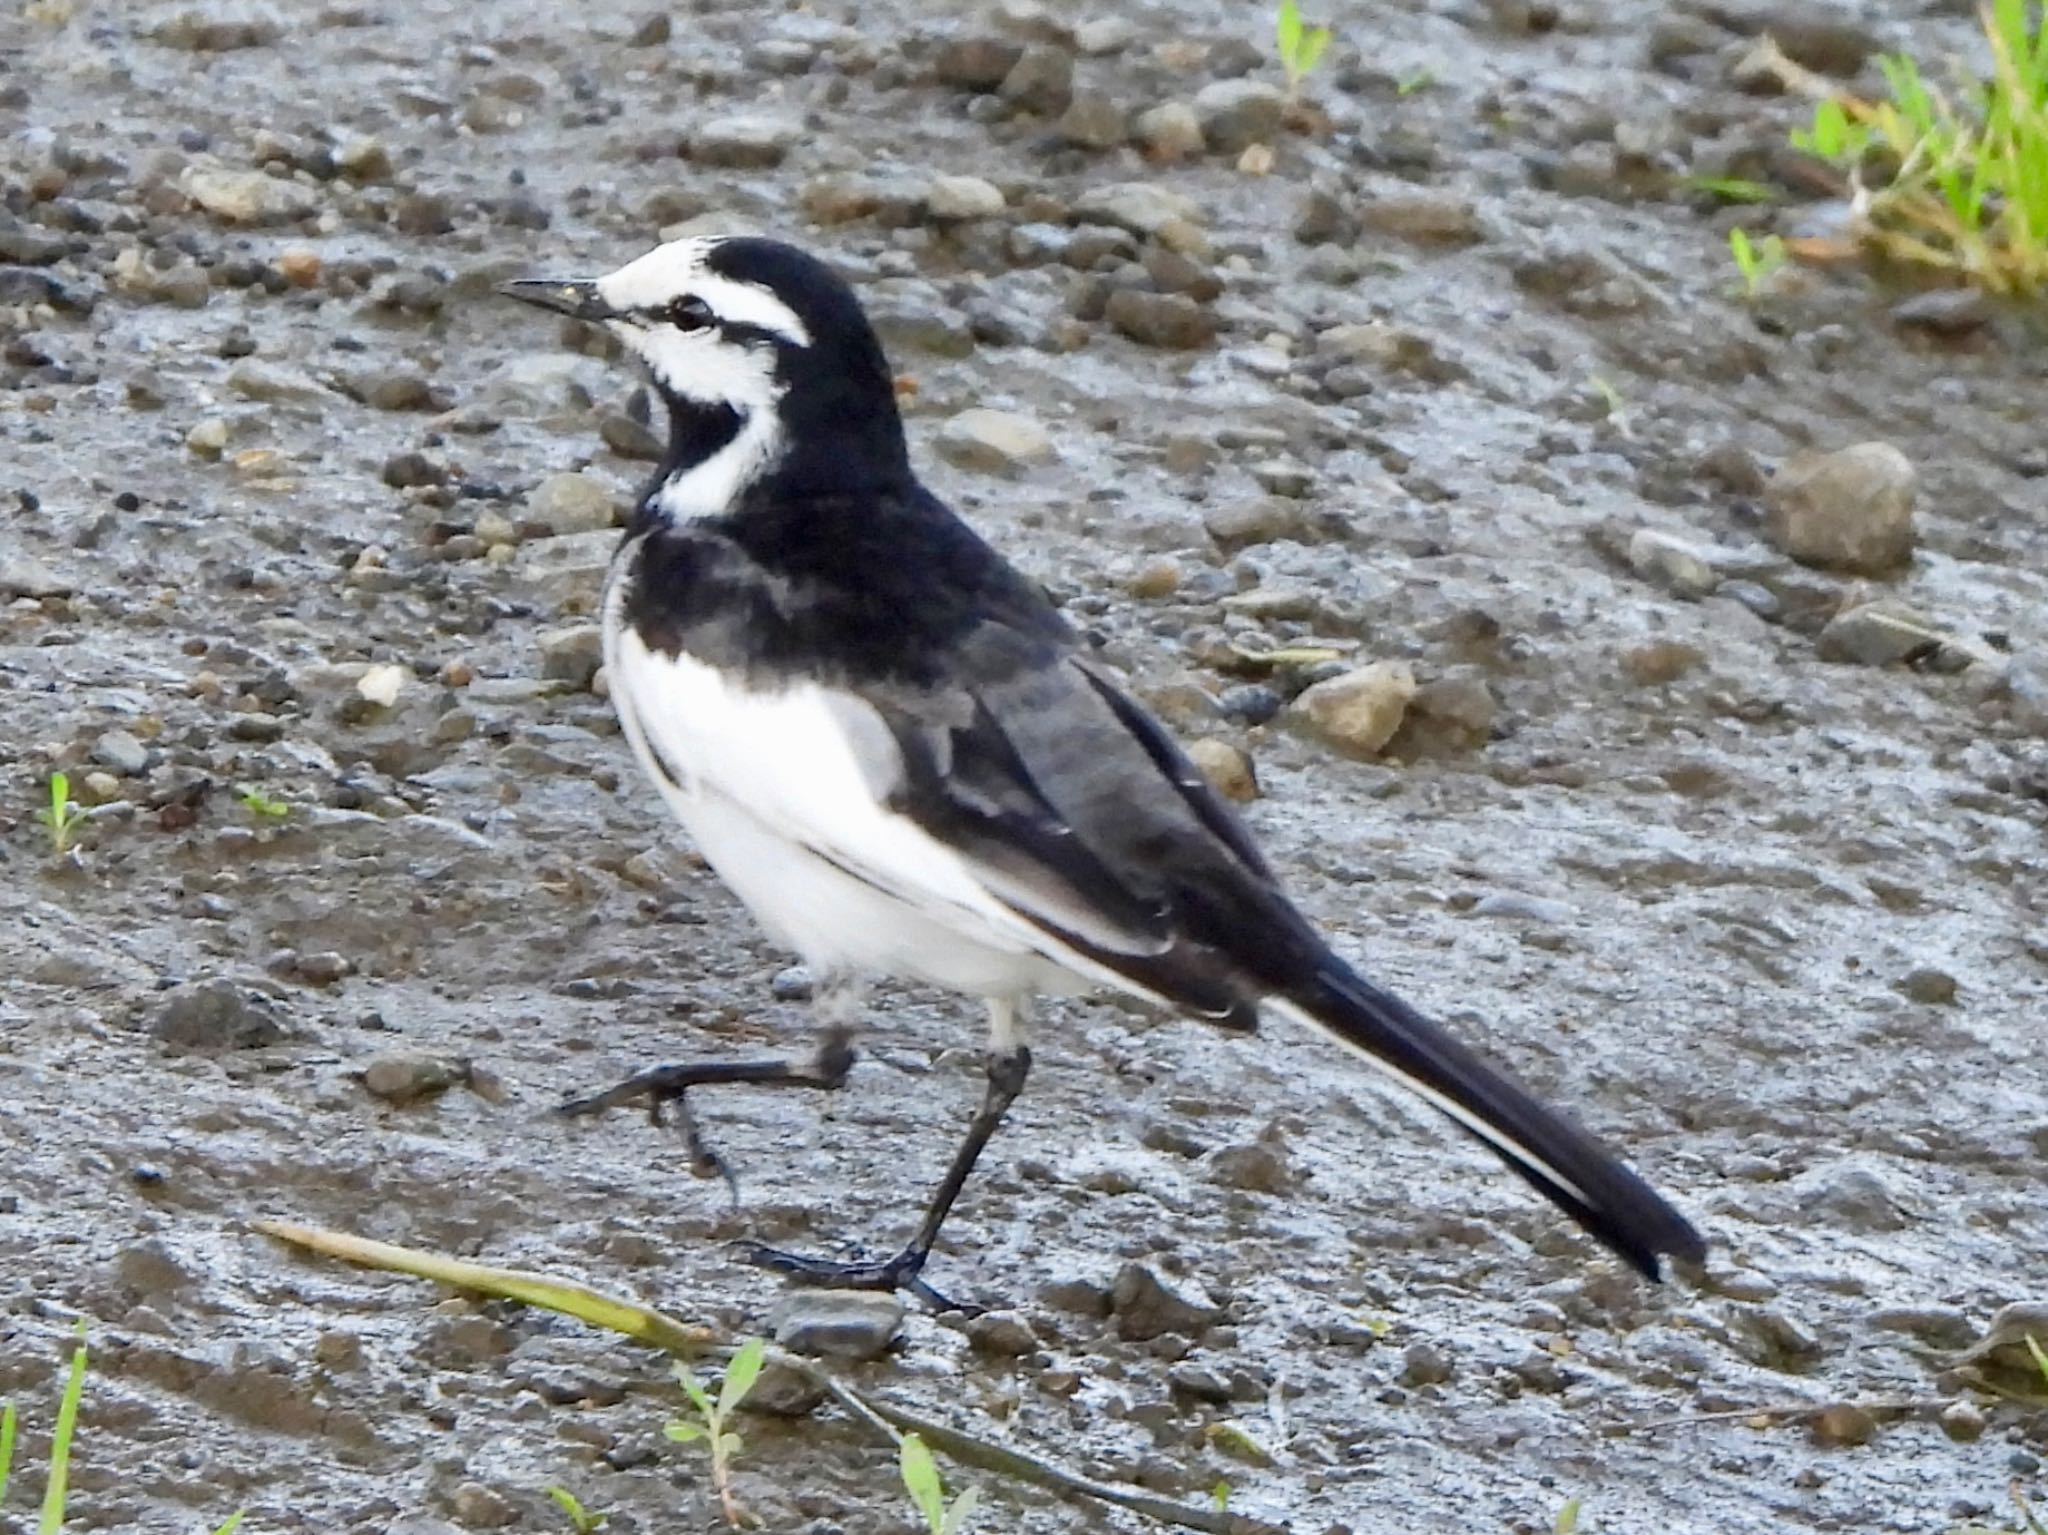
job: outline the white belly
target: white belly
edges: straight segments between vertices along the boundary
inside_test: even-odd
[[[962,857],[881,801],[895,749],[878,717],[863,704],[806,684],[773,691],[749,688],[692,657],[655,654],[612,611],[605,626],[608,676],[622,726],[636,756],[707,861],[768,932],[819,972],[899,976],[991,998],[1084,989],[1089,985],[1057,961],[1058,945],[991,894]]]

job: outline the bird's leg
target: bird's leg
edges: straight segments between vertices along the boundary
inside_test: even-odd
[[[744,1249],[750,1261],[801,1282],[845,1288],[905,1289],[939,1310],[965,1310],[922,1281],[921,1273],[944,1221],[985,1148],[1025,1084],[1031,1064],[1031,1053],[1021,1034],[1021,1005],[1009,1000],[991,1000],[991,1042],[986,1061],[985,1095],[955,1156],[926,1209],[916,1234],[902,1250],[884,1261],[839,1262],[793,1254],[752,1243]]]
[[[598,1094],[564,1102],[555,1111],[565,1117],[588,1117],[616,1107],[645,1103],[652,1124],[663,1126],[667,1107],[671,1104],[697,1176],[721,1175],[737,1204],[737,1183],[727,1163],[704,1138],[691,1113],[686,1093],[693,1087],[728,1084],[795,1087],[829,1091],[842,1087],[856,1058],[852,1017],[858,1011],[859,991],[850,984],[828,984],[820,989],[816,1009],[825,1025],[818,1047],[808,1058],[780,1058],[734,1061],[700,1061],[666,1064],[643,1071]]]

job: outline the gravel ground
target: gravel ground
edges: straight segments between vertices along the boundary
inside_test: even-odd
[[[1040,580],[1222,772],[1256,772],[1255,826],[1340,945],[1605,1132],[1709,1229],[1718,1253],[1703,1281],[1641,1286],[1490,1163],[1311,1039],[1229,1037],[1103,1000],[1048,1008],[1039,1073],[949,1228],[932,1280],[1002,1310],[977,1327],[917,1314],[860,1378],[1096,1472],[1320,1534],[1548,1528],[1569,1496],[1592,1531],[1934,1531],[2013,1520],[2008,1482],[2041,1495],[2048,1414],[1975,1392],[1947,1366],[2006,1303],[2044,1299],[2048,893],[2048,370],[2024,319],[1843,274],[1782,273],[1753,305],[1732,295],[1724,232],[1737,216],[1797,233],[1826,207],[1717,211],[1688,177],[1781,174],[1797,103],[1740,84],[1764,19],[1810,67],[1867,82],[1876,48],[1965,48],[1965,6],[1446,0],[1340,9],[1337,46],[1296,103],[1277,88],[1260,5],[750,7],[296,4],[265,11],[37,0],[0,20],[0,691],[0,1061],[10,1102],[0,1226],[0,1393],[24,1407],[23,1460],[39,1462],[74,1320],[96,1347],[74,1482],[76,1527],[190,1532],[246,1505],[248,1533],[562,1529],[543,1487],[562,1481],[626,1533],[720,1528],[700,1451],[661,1439],[678,1397],[657,1358],[563,1322],[291,1257],[248,1228],[277,1216],[576,1277],[739,1332],[762,1327],[780,1291],[725,1250],[737,1234],[820,1248],[899,1237],[978,1094],[974,1008],[919,991],[884,991],[849,1091],[825,1103],[734,1091],[702,1108],[744,1191],[738,1212],[640,1119],[563,1124],[546,1108],[664,1056],[803,1047],[802,985],[661,820],[600,697],[588,619],[604,556],[660,427],[603,341],[492,298],[503,277],[607,270],[674,228],[759,227],[825,250],[861,287],[905,376],[912,435],[935,484]],[[828,1416],[750,1424],[738,1490],[769,1529],[862,1535],[910,1528],[889,1454]],[[986,1530],[1137,1529],[975,1474]],[[90,809],[65,857],[33,817],[54,768]]]

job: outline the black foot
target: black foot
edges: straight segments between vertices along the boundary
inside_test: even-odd
[[[834,1288],[903,1291],[916,1297],[936,1311],[975,1314],[981,1309],[954,1301],[921,1279],[921,1271],[929,1254],[912,1247],[886,1260],[843,1262],[787,1252],[748,1240],[737,1245],[741,1255],[750,1264],[771,1270],[801,1284]]]
[[[692,1173],[696,1178],[720,1177],[725,1184],[733,1208],[740,1206],[740,1193],[736,1177],[726,1159],[712,1147],[704,1136],[689,1107],[686,1089],[694,1084],[689,1068],[659,1067],[634,1076],[599,1094],[564,1101],[553,1112],[562,1117],[589,1117],[613,1108],[644,1101],[651,1124],[662,1128],[670,1119],[664,1111],[673,1106],[673,1119],[682,1134]]]

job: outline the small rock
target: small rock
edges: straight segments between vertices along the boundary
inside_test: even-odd
[[[196,1050],[223,1050],[260,1048],[282,1042],[288,1035],[276,1018],[270,1001],[224,977],[179,986],[171,992],[150,1026],[150,1032],[161,1041],[176,1048]]]
[[[979,1314],[969,1321],[966,1332],[971,1345],[982,1354],[1003,1358],[1020,1358],[1036,1352],[1040,1342],[1026,1319],[1014,1311],[991,1311]]]
[[[1348,756],[1365,759],[1375,756],[1393,739],[1418,688],[1411,667],[1404,661],[1375,662],[1310,686],[1295,699],[1288,712],[1317,737]]]
[[[808,967],[800,964],[785,967],[770,978],[770,995],[778,1001],[795,1002],[811,1001],[815,993],[815,981]]]
[[[1877,1422],[1868,1410],[1852,1404],[1836,1404],[1823,1409],[1812,1417],[1809,1427],[1814,1443],[1829,1448],[1856,1447],[1870,1442],[1877,1434]]]
[[[563,473],[550,476],[539,483],[526,499],[523,510],[526,519],[544,526],[555,536],[588,532],[614,526],[616,518],[612,496],[601,483],[583,473]]]
[[[541,656],[541,674],[548,680],[564,682],[578,689],[588,689],[603,661],[603,635],[601,626],[593,623],[581,623],[543,631],[538,637],[537,643]]]
[[[1038,1298],[1044,1305],[1058,1311],[1098,1318],[1109,1316],[1112,1309],[1112,1294],[1100,1285],[1082,1278],[1066,1278],[1048,1281],[1040,1287]]]
[[[1477,750],[1489,741],[1499,705],[1488,682],[1474,672],[1460,672],[1432,679],[1416,688],[1408,704],[1401,730],[1403,749],[1434,753],[1453,753]]]
[[[1201,155],[1207,149],[1198,114],[1190,104],[1172,100],[1139,114],[1134,125],[1137,140],[1155,161],[1170,162]]]
[[[417,190],[400,197],[392,210],[391,222],[400,233],[416,236],[432,236],[451,233],[455,227],[454,206],[448,197],[438,192]]]
[[[63,578],[42,562],[24,553],[0,552],[0,595],[38,599],[66,595],[76,589],[75,584]]]
[[[942,458],[958,467],[986,472],[1008,472],[1027,465],[1048,462],[1056,456],[1051,439],[1043,427],[1027,416],[977,406],[960,412],[945,423],[938,435],[935,449]]]
[[[1694,600],[1711,595],[1720,584],[1720,576],[1703,554],[1684,540],[1654,529],[1641,528],[1632,535],[1627,546],[1627,558],[1632,569],[1643,579],[1683,598]]]
[[[1967,334],[1987,324],[1994,315],[1990,302],[1980,288],[1966,287],[1939,289],[1915,295],[1893,306],[1889,314],[1894,323],[1919,329],[1945,337],[1955,337]]]
[[[1427,1342],[1418,1342],[1409,1346],[1404,1354],[1402,1367],[1397,1378],[1400,1384],[1411,1388],[1443,1384],[1451,1380],[1454,1372],[1451,1360],[1442,1350]]]
[[[376,1057],[361,1072],[361,1081],[365,1090],[377,1099],[402,1107],[436,1096],[469,1080],[469,1069],[462,1063],[444,1058],[410,1054],[389,1054]]]
[[[775,1342],[793,1352],[856,1361],[872,1360],[886,1351],[900,1329],[906,1312],[902,1302],[892,1294],[849,1290],[795,1291],[782,1300],[770,1315],[769,1327]]]
[[[370,665],[356,681],[355,690],[357,695],[371,704],[384,708],[393,707],[411,675],[404,666],[388,663]]]
[[[1479,898],[1472,906],[1469,914],[1474,917],[1531,921],[1551,925],[1560,925],[1571,921],[1572,909],[1567,903],[1515,891],[1491,891]]]
[[[1172,223],[1199,224],[1199,208],[1187,197],[1150,183],[1130,182],[1090,188],[1077,198],[1072,206],[1077,222],[1105,223],[1142,236],[1155,236]]]
[[[1442,192],[1419,191],[1400,193],[1387,193],[1361,200],[1354,211],[1362,229],[1420,243],[1459,244],[1480,240],[1484,233],[1475,206],[1460,195]]]
[[[1987,1418],[1981,1408],[1968,1398],[1960,1398],[1944,1407],[1938,1420],[1944,1433],[1951,1441],[1959,1443],[1973,1443],[1980,1439],[1987,1426]]]
[[[940,83],[960,89],[983,93],[996,91],[1018,65],[1024,51],[1022,43],[997,35],[972,35],[950,39],[939,49],[934,64],[934,74]]]
[[[742,169],[766,169],[779,165],[802,134],[801,125],[793,120],[761,113],[740,113],[712,119],[699,126],[690,138],[690,156],[696,163],[712,167]]]
[[[1930,966],[1919,966],[1908,971],[1896,984],[1896,989],[1913,1001],[1931,1005],[1952,1005],[1957,997],[1958,983],[1955,977],[1938,968]]]
[[[1145,1341],[1170,1333],[1196,1338],[1222,1315],[1222,1309],[1198,1290],[1183,1291],[1169,1284],[1152,1267],[1134,1262],[1125,1264],[1117,1275],[1111,1290],[1111,1303],[1120,1336],[1129,1341]]]
[[[2005,682],[2008,713],[2013,725],[2023,733],[2048,739],[2048,648],[2038,648],[2020,652],[2013,657],[2007,670]],[[6,588],[5,574],[0,572],[0,591]]]
[[[1073,83],[1073,57],[1066,50],[1046,44],[1028,45],[998,88],[999,94],[1025,112],[1048,117],[1063,112],[1071,100]]]
[[[664,11],[650,14],[637,24],[629,39],[629,45],[637,47],[652,47],[666,45],[672,38],[672,20],[668,13]]]
[[[1160,600],[1174,596],[1180,589],[1184,576],[1180,563],[1169,556],[1161,556],[1144,562],[1126,581],[1125,588],[1132,596],[1145,600]]]
[[[1216,333],[1215,314],[1185,295],[1152,293],[1121,288],[1110,295],[1103,315],[1117,331],[1140,344],[1169,349],[1195,349],[1209,345]]]
[[[467,1482],[458,1487],[451,1497],[450,1511],[457,1522],[468,1529],[501,1529],[515,1524],[520,1517],[514,1504],[500,1492],[476,1482]]]
[[[225,380],[226,387],[232,392],[252,400],[266,403],[304,405],[318,402],[326,396],[326,391],[303,375],[245,358],[231,368]]]
[[[1124,110],[1108,97],[1098,92],[1082,91],[1075,94],[1058,122],[1057,132],[1064,141],[1085,148],[1101,151],[1115,148],[1126,141],[1127,129]]]
[[[315,190],[294,180],[274,177],[260,171],[245,171],[214,167],[190,166],[180,177],[181,188],[203,209],[226,222],[250,225],[279,224],[307,217],[319,206]]]
[[[1285,93],[1277,86],[1257,79],[1217,80],[1203,87],[1194,98],[1193,109],[1207,145],[1222,153],[1235,155],[1250,147],[1272,143],[1280,134],[1286,105]]]
[[[1890,600],[1852,606],[1828,621],[1816,638],[1816,653],[1825,661],[1875,666],[1891,665],[1939,648],[1945,637],[1916,612]]]
[[[969,175],[950,175],[935,178],[926,194],[925,207],[930,218],[942,221],[963,221],[990,218],[1000,215],[1006,207],[1006,198],[1000,189],[983,178]]]
[[[101,771],[88,773],[81,784],[82,798],[87,804],[104,804],[121,797],[122,789],[120,779],[113,774]]]
[[[1804,454],[1787,462],[1766,486],[1767,536],[1782,551],[1808,566],[1879,577],[1896,574],[1910,563],[1914,545],[1913,511],[1918,476],[1904,453],[1887,442],[1866,442],[1833,452]]]
[[[188,449],[199,456],[207,458],[218,458],[228,444],[230,433],[229,423],[225,419],[216,417],[197,423],[186,435],[185,442]]]
[[[2048,1304],[2040,1301],[2015,1301],[2002,1307],[1991,1317],[1983,1335],[1955,1357],[1952,1364],[1974,1373],[2011,1394],[2040,1395],[2042,1388],[2041,1374],[2029,1342],[2048,1348]]]
[[[1250,1142],[1220,1149],[1211,1160],[1210,1169],[1216,1181],[1226,1187],[1272,1195],[1290,1192],[1294,1182],[1293,1174],[1285,1158],[1276,1148],[1263,1142]]]
[[[1907,1217],[1889,1186],[1874,1169],[1853,1161],[1841,1161],[1814,1169],[1794,1181],[1793,1189],[1801,1210],[1817,1214],[1845,1231],[1861,1234],[1901,1230],[1907,1225]]]
[[[126,778],[137,778],[150,767],[150,750],[129,731],[107,731],[92,746],[92,760]]]
[[[1679,679],[1705,664],[1706,654],[1697,646],[1676,640],[1655,640],[1627,649],[1620,657],[1620,670],[1629,681],[1639,687],[1666,685]]]
[[[1251,759],[1243,750],[1228,742],[1213,738],[1203,738],[1190,743],[1187,748],[1189,758],[1216,790],[1232,801],[1247,803],[1258,798],[1260,793]]]

